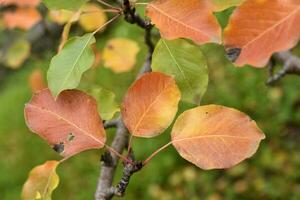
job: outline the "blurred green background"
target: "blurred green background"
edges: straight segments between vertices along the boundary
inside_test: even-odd
[[[295,200],[300,199],[300,86],[300,79],[296,76],[287,76],[274,87],[266,86],[265,82],[268,77],[267,69],[256,69],[251,67],[237,68],[230,64],[225,57],[224,49],[217,45],[209,44],[200,48],[208,59],[210,80],[208,89],[201,104],[220,104],[238,109],[246,113],[257,122],[266,135],[257,152],[254,156],[233,168],[226,170],[216,170],[204,171],[185,161],[170,147],[162,152],[149,163],[143,170],[132,177],[125,198],[129,200],[137,199],[154,200],[152,199],[171,200],[219,200],[223,199],[244,200],[260,199],[264,200],[275,199],[286,199]],[[41,69],[45,76],[51,58],[55,53],[55,49],[47,49],[40,53],[33,53],[20,69],[14,70],[6,70],[0,81],[0,200],[7,200],[19,199],[23,183],[26,181],[29,171],[34,167],[52,159],[59,159],[56,153],[42,140],[36,135],[30,132],[24,122],[23,112],[24,104],[29,101],[32,94],[28,82],[31,72],[36,69]],[[118,102],[121,102],[123,96],[144,61],[147,50],[143,42],[143,30],[120,19],[111,25],[97,37],[97,48],[101,50],[109,38],[123,37],[137,40],[141,49],[135,69],[127,73],[117,74],[102,66],[89,70],[84,76],[80,88],[88,91],[89,86],[98,87],[103,87],[112,91],[117,95]],[[93,199],[100,167],[100,156],[103,150],[91,150],[79,154],[69,159],[58,167],[58,173],[60,177],[60,184],[53,194],[53,200],[60,199],[82,200]],[[143,160],[159,147],[168,142],[170,138],[169,130],[154,139],[134,139],[133,145],[137,158]],[[216,15],[222,24],[226,23],[230,9]],[[2,30],[0,36],[1,42],[7,39],[7,32]],[[72,33],[78,35],[82,34],[82,30],[75,26]],[[107,131],[108,137],[112,138],[114,134],[114,129]],[[121,175],[121,167],[115,179],[117,181]],[[181,104],[182,109],[189,106]],[[295,54],[300,52],[296,47]]]

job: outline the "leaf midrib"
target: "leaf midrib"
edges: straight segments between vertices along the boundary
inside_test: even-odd
[[[175,18],[162,10],[150,3],[149,6],[153,7],[155,9],[163,15],[167,16],[169,18],[177,23],[178,23],[185,27],[194,31],[202,34],[208,37],[209,39],[210,37],[210,35],[200,30],[186,24],[180,21]]]
[[[53,168],[50,174],[50,175],[47,180],[47,183],[44,189],[43,193],[42,198],[45,198],[50,184],[51,179],[52,181],[52,176],[53,176],[55,172],[56,174],[56,169],[57,165],[56,164],[55,168]]]
[[[264,138],[263,136],[260,138],[254,138],[256,139],[249,137],[238,136],[226,135],[221,135],[217,134],[215,135],[206,135],[196,136],[184,138],[179,139],[175,139],[173,140],[172,138],[172,143],[174,142],[176,142],[174,143],[179,142],[187,140],[197,139],[212,138],[230,138],[237,139],[254,140],[260,140]]]
[[[74,127],[80,131],[85,135],[89,137],[102,145],[104,145],[104,143],[100,140],[99,140],[91,134],[90,134],[81,128],[79,127],[75,124],[63,117],[49,110],[43,109],[40,108],[40,107],[30,104],[27,106],[32,107],[39,110],[39,111],[49,113],[49,114],[54,116],[58,119],[62,119],[64,121],[68,124]]]
[[[181,67],[174,56],[171,50],[165,41],[162,39],[163,44],[166,46],[167,50],[169,53],[171,57],[175,63],[175,64],[183,78],[187,84],[190,91],[190,94],[193,94],[193,89],[191,84],[189,80],[186,76],[183,69],[181,69]]]
[[[156,103],[159,98],[171,84],[173,82],[169,81],[160,93],[155,97],[154,101],[150,104],[149,105],[145,111],[140,118],[133,130],[134,135],[135,133],[136,129],[137,130],[141,123],[144,118],[149,111],[152,106]]]
[[[297,6],[299,7],[294,10],[295,11],[290,12],[292,13],[283,18],[279,21],[264,31],[257,37],[254,38],[243,46],[244,49],[252,43],[258,40],[262,37],[267,33],[276,27],[280,25],[289,18],[295,14],[300,10],[300,6]]]
[[[63,89],[66,82],[69,78],[76,65],[78,61],[81,57],[86,48],[89,44],[91,39],[92,39],[93,35],[91,33],[91,35],[87,42],[82,49],[79,55],[76,59],[71,68],[71,69],[66,76],[62,84],[61,85],[60,89],[58,90],[61,91],[62,89],[62,87]]]

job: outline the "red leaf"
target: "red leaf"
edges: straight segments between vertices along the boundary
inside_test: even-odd
[[[214,42],[219,43],[221,36],[221,29],[217,21],[213,15],[213,11],[214,7],[209,1],[195,0],[155,0],[147,5],[147,10],[146,14],[150,17],[153,23],[157,26],[161,33],[162,37],[167,39],[186,38],[192,39],[195,43],[201,44],[209,42]]]
[[[30,102],[26,104],[24,112],[27,125],[31,131],[36,133],[46,140],[58,152],[65,157],[69,157],[82,151],[94,148],[100,148],[104,146],[106,138],[101,118],[98,116],[96,100],[93,98],[78,90],[67,90],[62,92],[55,101],[49,90],[50,89],[45,89],[34,95]]]
[[[230,19],[229,23],[224,32],[224,43],[233,61],[236,60],[236,64],[240,66],[246,64],[250,64],[258,67],[262,67],[266,64],[270,57],[274,52],[286,50],[296,45],[300,37],[300,0],[270,0],[266,1],[250,0],[246,0],[242,5],[235,10]]]

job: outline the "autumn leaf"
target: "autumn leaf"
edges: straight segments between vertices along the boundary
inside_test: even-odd
[[[95,99],[78,90],[69,90],[63,91],[58,97],[56,101],[51,94],[49,89],[45,89],[37,93],[36,93],[28,104],[26,104],[24,112],[26,123],[32,132],[36,133],[48,142],[53,148],[56,151],[66,158],[85,150],[96,148],[100,148],[104,146],[106,138],[102,122],[97,111],[97,104]]]
[[[95,56],[91,47],[91,44],[95,43],[95,39],[92,33],[88,33],[81,37],[75,37],[67,41],[63,48],[57,55],[52,58],[49,69],[47,75],[48,84],[50,89],[52,93],[55,98],[64,90],[69,89],[74,89],[79,85],[82,74],[89,69],[93,65]]]
[[[96,45],[93,45],[92,47],[95,57],[94,62],[92,66],[92,68],[94,68],[98,67],[102,59],[102,54],[98,49]]]
[[[102,26],[106,23],[107,19],[107,17],[105,13],[101,7],[96,4],[90,3],[89,4],[85,4],[82,9],[82,13],[79,18],[79,23],[80,25],[85,31],[90,32],[94,31],[98,28]]]
[[[1,0],[0,2],[0,6],[1,4],[6,5],[14,5],[22,7],[26,6],[33,7],[37,6],[40,2],[40,0]]]
[[[16,69],[20,67],[30,55],[31,48],[30,44],[27,40],[23,39],[17,39],[17,40],[13,42],[13,43],[9,48],[5,56],[5,63],[9,68]]]
[[[203,169],[228,168],[233,166],[245,159],[251,157],[256,151],[261,140],[265,138],[264,134],[258,127],[255,122],[242,112],[231,108],[217,105],[208,105],[206,106],[202,106],[186,111],[179,116],[175,123],[171,134],[172,136],[172,143],[182,157]]]
[[[84,3],[88,1],[89,0],[43,0],[43,2],[49,9],[58,10],[62,9],[69,10],[78,10]]]
[[[205,92],[208,84],[208,73],[206,60],[200,49],[196,45],[192,44],[187,41],[183,39],[172,40],[168,41],[168,40],[161,39],[157,44],[154,51],[153,56],[152,63],[151,67],[153,71],[157,71],[165,73],[174,77],[182,95],[182,100],[187,102],[196,104],[200,104],[201,99]]]
[[[43,78],[43,77],[42,73],[40,69],[36,69],[30,74],[29,81],[29,85],[31,89],[32,92],[34,93],[46,88],[47,86]]]
[[[247,0],[234,11],[224,32],[224,42],[229,58],[239,66],[249,64],[257,67],[261,67],[265,66],[271,56],[274,52],[283,51],[288,49],[296,45],[300,37],[300,1],[283,0],[269,1]]]
[[[70,20],[75,13],[75,12],[67,10],[50,10],[48,14],[50,19],[55,22],[59,24],[64,24],[70,21]]]
[[[29,30],[31,28],[41,20],[42,18],[40,14],[35,8],[29,7],[25,7],[23,8],[17,8],[14,10],[8,11],[3,13],[3,20],[6,27],[11,29],[18,28],[25,30]]]
[[[128,129],[132,135],[139,137],[153,137],[163,132],[171,123],[177,111],[178,107],[178,103],[180,99],[180,92],[173,78],[162,73],[156,72],[152,72],[144,75],[139,79],[130,87],[124,100],[121,111],[122,116],[125,124]]]
[[[104,64],[104,66],[113,70],[114,72],[119,73],[130,71],[134,66],[136,62],[136,58],[138,51],[139,53],[139,48],[138,44],[134,41],[129,39],[123,38],[114,38],[116,39],[109,40],[103,50],[102,57]]]
[[[210,42],[214,42],[219,43],[221,39],[221,29],[213,15],[213,6],[210,1],[188,0],[155,0],[147,5],[146,15],[151,18],[152,23],[154,23],[160,31],[163,38],[167,39],[188,38],[199,44]]]
[[[33,200],[38,199],[47,200],[51,200],[51,195],[55,188],[58,186],[59,182],[59,178],[56,172],[56,169],[59,163],[58,161],[47,161],[47,162],[32,169],[26,182],[23,187],[22,193],[21,198],[22,196],[22,200]]]
[[[226,9],[230,7],[237,6],[238,6],[244,1],[246,0],[212,0],[212,2],[214,6],[214,11],[221,11]]]

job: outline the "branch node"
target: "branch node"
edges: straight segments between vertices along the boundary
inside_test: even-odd
[[[268,85],[272,85],[283,77],[288,74],[295,74],[300,75],[300,58],[299,58],[288,51],[284,52],[280,52],[273,55],[275,59],[283,62],[283,66],[282,69],[277,72],[278,73],[273,74],[273,70],[275,65],[274,62],[270,62],[269,67],[269,74],[270,74],[268,79],[267,82]]]
[[[110,152],[107,151],[105,152],[101,155],[100,161],[104,164],[103,165],[107,167],[111,167],[114,166],[114,162]]]

